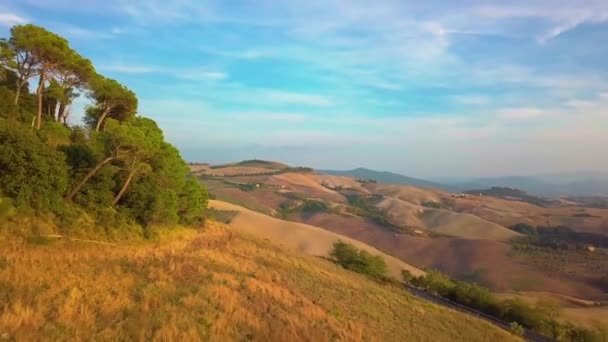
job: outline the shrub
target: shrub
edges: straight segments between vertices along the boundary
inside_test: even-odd
[[[0,188],[4,195],[14,200],[16,207],[26,206],[36,209],[44,209],[57,210],[63,203],[62,196],[68,188],[68,171],[63,154],[48,146],[35,134],[23,126],[12,124],[4,119],[0,119]]]
[[[520,337],[524,335],[525,331],[523,327],[524,326],[522,326],[516,322],[511,322],[509,326],[509,330],[513,335],[518,336]]]
[[[305,200],[303,206],[302,204],[301,210],[305,213],[309,214],[328,211],[329,208],[327,204],[324,202],[316,200]]]
[[[409,284],[414,278],[413,274],[409,271],[404,269],[404,270],[401,271],[402,279],[403,282]]]
[[[378,255],[372,255],[366,251],[357,249],[354,245],[338,240],[333,244],[333,248],[330,255],[336,262],[345,268],[353,271],[367,275],[373,278],[380,279],[385,278],[387,271],[387,266],[383,258]]]

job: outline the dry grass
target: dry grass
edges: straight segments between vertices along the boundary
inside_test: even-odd
[[[554,207],[545,208],[523,202],[505,200],[488,196],[476,197],[451,199],[450,207],[456,211],[469,213],[504,226],[511,226],[518,223],[524,223],[535,226],[567,226],[575,230],[595,233],[608,234],[608,209],[603,209],[585,208],[567,205]]]
[[[425,209],[421,219],[429,230],[439,233],[467,239],[482,239],[502,241],[507,241],[514,237],[522,235],[507,228],[470,214],[455,213],[451,211],[438,209]]]
[[[263,238],[267,238],[309,255],[327,257],[332,247],[333,243],[340,239],[350,243],[373,254],[382,255],[386,262],[389,270],[389,274],[397,279],[401,278],[401,271],[405,269],[416,275],[422,275],[424,272],[392,256],[386,254],[366,244],[348,237],[331,232],[317,227],[295,222],[285,221],[261,214],[236,205],[219,201],[210,201],[210,207],[221,210],[236,211],[240,213],[230,221],[230,227],[243,233],[253,234]]]
[[[0,261],[0,336],[21,341],[50,340],[151,340],[159,341],[236,340],[279,341],[372,340],[387,341],[505,341],[514,338],[485,322],[414,299],[400,289],[378,284],[317,258],[303,257],[263,241],[242,237],[212,222],[203,232],[179,231],[157,243],[110,246],[61,241],[40,246],[14,241],[2,242]]]
[[[379,194],[415,204],[421,205],[425,202],[441,202],[444,197],[448,196],[448,193],[440,190],[421,188],[404,185],[391,185],[379,183],[371,183],[364,186],[372,193]]]

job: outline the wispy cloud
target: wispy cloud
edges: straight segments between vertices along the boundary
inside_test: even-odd
[[[126,64],[118,63],[116,64],[107,64],[99,67],[100,70],[125,74],[160,74],[184,80],[192,80],[196,81],[211,80],[224,80],[228,78],[228,74],[220,71],[213,71],[203,68],[178,68],[171,66],[140,65],[134,64]]]
[[[472,95],[463,95],[453,96],[452,99],[455,103],[470,106],[478,106],[487,105],[491,103],[491,98],[485,95],[474,94]]]
[[[528,107],[523,107],[519,108],[510,108],[502,109],[498,111],[498,117],[502,119],[517,120],[525,120],[539,117],[539,116],[543,115],[544,111],[538,108]]]
[[[2,12],[0,12],[0,26],[10,27],[11,26],[20,24],[24,24],[28,22],[26,18],[21,16],[14,13]]]

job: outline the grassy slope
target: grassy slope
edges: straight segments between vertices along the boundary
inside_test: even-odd
[[[427,229],[440,233],[468,239],[484,239],[502,241],[507,241],[511,238],[522,235],[509,229],[494,223],[485,220],[476,216],[468,214],[461,214],[452,212],[447,210],[435,209],[425,209],[421,219],[425,224]]]
[[[32,245],[16,242],[3,242],[0,264],[0,335],[18,340],[90,340],[236,340],[240,339],[290,341],[296,340],[469,341],[507,341],[514,338],[486,322],[415,299],[400,289],[378,284],[321,259],[300,256],[264,241],[243,237],[212,222],[202,233],[180,231],[158,243],[113,246],[65,242],[55,242],[48,245]]]
[[[221,210],[238,211],[239,213],[230,223],[231,227],[241,232],[252,234],[265,238],[267,238],[309,255],[318,256],[328,256],[334,242],[340,239],[353,244],[359,248],[364,249],[373,254],[381,254],[384,258],[389,269],[389,273],[398,280],[401,275],[401,270],[406,269],[415,275],[422,275],[422,271],[394,257],[387,255],[372,247],[361,242],[317,227],[295,222],[281,220],[246,209],[229,203],[218,201],[210,201],[210,207]]]

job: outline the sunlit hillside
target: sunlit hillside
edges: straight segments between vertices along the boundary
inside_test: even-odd
[[[158,242],[126,245],[105,245],[90,243],[38,240],[34,242],[3,242],[0,261],[0,335],[14,340],[149,340],[178,341],[206,340],[309,341],[341,340],[396,341],[506,341],[517,339],[486,322],[415,299],[398,287],[380,284],[321,259],[301,256],[265,241],[243,237],[215,223],[209,223],[203,231],[173,231]]]

